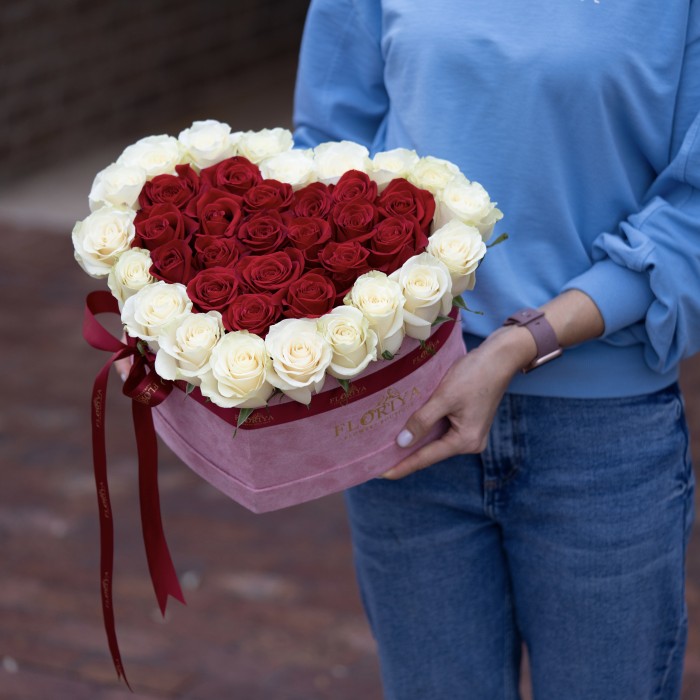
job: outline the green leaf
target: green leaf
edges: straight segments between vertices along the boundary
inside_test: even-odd
[[[421,349],[428,353],[430,355],[434,355],[436,351],[433,347],[428,345],[426,341],[422,340],[419,341],[419,342]],[[453,319],[448,319],[451,320]]]
[[[450,317],[446,316],[439,316],[432,322],[431,326],[436,326],[441,324],[445,322],[453,321],[455,320]]]
[[[460,309],[467,310],[466,304],[461,296],[454,296],[453,299],[452,304],[453,302],[453,307],[456,307]]]
[[[350,381],[346,379],[338,379],[338,382],[343,389],[345,394],[348,395],[350,392]]]
[[[495,240],[491,243],[486,246],[489,249],[505,241],[509,238],[509,234],[505,232],[504,232]]]
[[[233,438],[235,438],[237,434],[239,428],[243,425],[253,412],[256,409],[250,408],[240,408],[237,420],[236,427],[233,434]]]
[[[185,391],[186,396],[187,395],[191,394],[194,389],[196,388],[194,384],[190,383],[187,383]]]
[[[395,357],[392,353],[387,350],[386,350],[382,352],[381,357],[385,360],[391,360]]]
[[[145,356],[148,350],[148,346],[147,345],[143,340],[138,340],[136,346],[138,351],[141,355]]]
[[[473,313],[479,315],[484,315],[484,312],[471,309],[468,307],[461,296],[457,296],[453,298],[453,306],[468,312]]]

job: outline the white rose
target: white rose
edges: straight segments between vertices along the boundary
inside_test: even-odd
[[[121,309],[127,298],[133,295],[143,287],[155,281],[149,271],[152,263],[149,250],[138,248],[130,248],[121,254],[116,263],[111,269],[108,276],[108,285],[113,295],[118,301]]]
[[[281,182],[290,184],[295,190],[305,186],[316,180],[316,172],[312,149],[306,150],[291,150],[271,157],[263,161],[260,165],[260,169],[264,178],[277,180]]]
[[[473,289],[475,281],[475,271],[486,252],[486,246],[478,229],[463,223],[457,219],[453,219],[430,236],[427,252],[445,264],[450,272],[452,279],[452,293],[456,296],[464,291]]]
[[[102,277],[107,276],[120,255],[129,248],[135,236],[134,220],[136,211],[129,209],[117,208],[109,206],[99,209],[91,214],[85,219],[76,223],[72,232],[75,259],[88,274],[94,277]]]
[[[184,150],[176,138],[165,134],[146,137],[127,147],[117,160],[117,164],[130,167],[138,167],[145,171],[148,179],[164,174],[176,175],[175,166],[183,162]]]
[[[479,182],[466,182],[459,180],[453,180],[439,193],[434,226],[439,228],[456,218],[464,223],[478,228],[483,240],[487,240],[491,234],[495,223],[502,218],[502,214],[491,201],[487,192]]]
[[[407,178],[409,174],[419,162],[420,159],[415,151],[403,148],[397,148],[392,150],[376,153],[372,160],[372,171],[370,175],[372,180],[377,182],[379,191],[383,191],[384,187],[393,179],[398,178]]]
[[[390,277],[399,283],[406,301],[404,307],[404,321],[407,336],[426,341],[430,336],[433,323],[439,315],[446,316],[452,305],[452,282],[450,272],[446,265],[428,253],[421,253],[405,262],[401,268],[393,273]]]
[[[213,348],[224,335],[221,312],[209,311],[205,313],[189,313],[176,325],[167,327],[158,337],[158,350],[155,363],[156,372],[164,379],[173,380],[184,380],[199,386],[201,376],[210,369],[210,359]]]
[[[387,352],[393,355],[397,352],[401,345],[404,335],[404,323],[403,308],[405,301],[399,284],[382,272],[376,271],[371,271],[360,276],[355,282],[349,294],[345,297],[344,302],[359,309],[368,320],[371,329],[378,335],[378,352],[382,354]]]
[[[454,163],[443,159],[428,156],[420,159],[418,163],[413,167],[407,178],[411,182],[418,187],[429,190],[433,195],[437,195],[447,186],[449,182],[455,179],[462,181],[467,181],[465,177]]]
[[[169,326],[178,324],[192,311],[192,303],[187,294],[185,285],[179,284],[171,284],[164,281],[159,281],[144,287],[135,294],[127,298],[122,309],[121,318],[129,335],[148,341],[153,349],[157,349],[156,341],[159,335],[167,330]]]
[[[312,393],[320,392],[325,380],[325,373],[332,359],[332,351],[330,345],[318,331],[316,321],[308,319],[285,319],[271,326],[266,337],[265,344],[272,361],[272,370],[270,374],[269,381],[291,398],[301,403],[309,405]]]
[[[275,128],[273,129],[263,129],[259,131],[250,131],[242,133],[238,142],[238,153],[257,165],[267,159],[292,149],[293,145],[293,139],[290,131],[282,128]]]
[[[89,197],[90,211],[95,211],[105,206],[134,208],[141,190],[147,179],[145,170],[137,166],[130,166],[114,163],[98,173],[93,182]]]
[[[236,151],[236,142],[237,136],[231,134],[230,125],[214,120],[194,121],[191,127],[180,132],[178,139],[192,163],[201,169],[208,167],[234,155]]]
[[[349,379],[358,375],[367,367],[370,362],[377,359],[377,349],[378,339],[376,334],[369,326],[369,322],[360,310],[351,306],[336,307],[329,313],[318,319],[318,328],[332,349],[332,357],[328,373],[340,379]]]
[[[271,363],[262,338],[247,331],[235,331],[224,335],[212,349],[210,360],[210,370],[201,376],[200,389],[203,395],[211,399],[216,405],[228,408],[236,407],[243,408],[258,408],[264,406],[275,388],[267,381]]]
[[[339,142],[328,142],[320,144],[314,149],[314,159],[319,180],[325,184],[335,183],[344,173],[350,170],[357,170],[365,173],[372,168],[368,149],[360,144],[349,141],[341,141]]]

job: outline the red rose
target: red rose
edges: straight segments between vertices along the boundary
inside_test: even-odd
[[[169,282],[187,284],[192,276],[192,252],[188,244],[182,240],[173,240],[151,251],[151,257],[152,263],[150,272],[155,278]]]
[[[369,253],[358,241],[348,241],[343,243],[329,242],[319,253],[319,260],[324,268],[330,273],[339,298],[346,293],[359,276],[370,270],[370,266],[367,260]]]
[[[363,241],[368,239],[379,218],[379,212],[373,204],[360,199],[347,202],[339,202],[332,209],[332,219],[336,233],[336,239],[340,242],[351,240]]]
[[[139,196],[139,208],[144,208],[159,204],[172,204],[182,210],[198,192],[200,187],[199,178],[190,165],[176,165],[177,176],[166,174],[158,175],[144,185]]]
[[[267,334],[269,327],[281,317],[281,305],[273,295],[257,293],[255,294],[242,294],[236,297],[223,314],[223,323],[225,328],[230,331],[245,330],[263,337]]]
[[[372,268],[389,274],[400,268],[404,262],[414,255],[424,251],[428,244],[428,239],[421,229],[418,219],[412,216],[394,216],[381,221],[374,230],[372,236],[365,245],[369,250],[369,263]]]
[[[332,192],[332,197],[334,202],[347,202],[357,198],[373,203],[377,196],[377,184],[370,179],[368,175],[360,171],[354,170],[350,170],[343,174],[336,184]]]
[[[262,211],[241,224],[237,233],[237,238],[245,248],[257,254],[272,252],[281,248],[287,241],[287,228],[280,215],[277,211]]]
[[[199,272],[187,283],[187,294],[197,310],[204,312],[211,310],[223,311],[236,296],[238,289],[238,279],[232,268],[220,267],[212,267]]]
[[[188,240],[197,227],[197,223],[188,217],[184,216],[182,212],[172,204],[158,204],[139,211],[136,215],[134,222],[136,233],[133,245],[139,247],[152,250],[172,240]]]
[[[241,258],[236,268],[237,272],[246,291],[253,292],[273,293],[280,299],[282,299],[289,285],[302,275],[304,268],[304,258],[300,251],[294,248],[288,248],[284,250],[258,256],[252,255]]]
[[[243,198],[245,210],[249,213],[258,212],[264,210],[283,210],[289,208],[293,201],[294,193],[291,185],[272,179],[267,179],[247,191]]]
[[[378,198],[377,205],[385,217],[409,215],[415,216],[418,220],[422,229],[427,232],[429,225],[433,218],[435,211],[435,201],[433,196],[429,191],[418,188],[403,178],[396,178],[390,182]]]
[[[332,190],[323,183],[315,182],[305,187],[300,189],[295,192],[291,209],[291,213],[296,217],[316,217],[327,218],[333,206]]]
[[[337,293],[333,282],[320,271],[312,271],[303,275],[289,286],[284,303],[284,316],[288,318],[313,318],[321,316],[331,310],[335,305]]]
[[[241,156],[234,156],[202,170],[200,176],[203,183],[208,187],[225,191],[242,196],[252,187],[262,182],[263,178],[258,167],[247,159]]]
[[[237,239],[224,237],[210,236],[197,236],[194,241],[195,253],[195,261],[198,269],[203,269],[213,267],[229,267],[235,264],[238,260],[240,256],[240,245]]]
[[[287,230],[288,242],[296,248],[302,251],[308,265],[319,266],[318,255],[321,249],[331,240],[332,232],[329,223],[324,219],[316,217],[287,218]]]
[[[225,236],[229,237],[234,235],[242,218],[242,200],[240,196],[219,190],[212,189],[203,191],[197,198],[192,200],[185,211],[188,215],[198,218],[202,235],[219,236]]]

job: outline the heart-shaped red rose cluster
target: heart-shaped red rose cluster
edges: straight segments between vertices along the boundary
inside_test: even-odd
[[[296,191],[288,184],[263,177],[258,166],[241,156],[234,156],[202,170],[199,174],[188,165],[176,166],[177,175],[158,175],[145,184],[139,196],[139,210],[134,221],[136,233],[132,246],[149,250],[152,262],[151,273],[157,279],[185,285],[196,312],[220,311],[227,331],[245,330],[264,337],[271,325],[283,318],[316,318],[338,306],[359,276],[373,269],[389,274],[400,268],[405,261],[426,249],[430,225],[436,209],[433,195],[402,178],[393,179],[379,194],[377,184],[361,171],[349,170],[334,185],[314,182]]]

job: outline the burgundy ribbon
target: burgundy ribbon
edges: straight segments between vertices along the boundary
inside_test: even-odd
[[[153,367],[153,355],[141,353],[135,339],[129,337],[124,344],[101,325],[94,316],[104,313],[119,314],[118,304],[109,291],[94,291],[87,296],[82,336],[92,347],[113,353],[95,379],[92,396],[92,421],[93,459],[99,509],[101,550],[100,561],[103,617],[110,650],[118,676],[130,687],[124,671],[116,635],[112,595],[114,536],[112,511],[108,487],[105,440],[105,413],[107,382],[111,365],[118,360],[131,357],[133,362],[122,392],[132,400],[132,412],[138,453],[140,510],[143,536],[150,575],[161,612],[165,613],[168,595],[185,603],[163,532],[157,478],[157,440],[150,409],[165,400],[175,386],[185,391],[187,386],[184,382],[169,382],[159,377]],[[257,410],[240,427],[244,429],[252,429],[285,423],[314,415],[358,400],[383,389],[428,361],[447,340],[452,330],[452,323],[443,323],[427,341],[380,371],[353,381],[349,393],[340,387],[316,395],[308,408],[302,409],[295,401]],[[204,398],[196,387],[189,396],[232,425],[237,425],[240,410],[221,408]],[[452,321],[456,320],[458,311],[454,308],[450,314]]]
[[[126,677],[117,641],[114,616],[112,587],[113,579],[114,534],[112,510],[108,487],[105,439],[105,415],[107,384],[111,365],[118,360],[132,356],[133,362],[122,392],[132,399],[132,412],[138,452],[139,490],[142,530],[150,575],[161,612],[165,613],[168,595],[185,603],[164,535],[161,518],[157,471],[157,441],[150,409],[159,404],[169,395],[173,385],[161,379],[153,370],[152,359],[141,353],[134,339],[125,344],[111,334],[94,317],[103,313],[119,313],[118,304],[109,291],[94,291],[87,296],[82,336],[92,347],[113,353],[98,374],[93,386],[91,411],[92,421],[93,464],[97,491],[100,526],[100,570],[103,616],[109,647],[117,674],[131,688]]]

